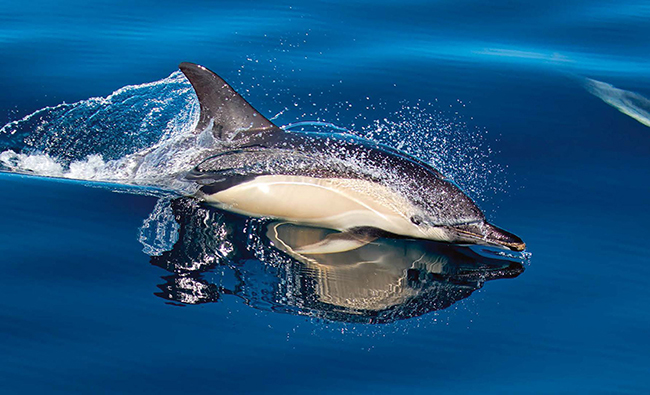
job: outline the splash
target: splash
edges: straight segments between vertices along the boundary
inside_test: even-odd
[[[158,200],[154,208],[147,219],[146,218],[139,230],[139,241],[143,246],[143,252],[150,256],[160,256],[163,252],[171,250],[178,239],[179,226],[175,219],[170,203],[170,198],[164,197]]]
[[[196,185],[183,180],[183,174],[212,152],[216,143],[210,133],[196,134],[194,128],[198,118],[199,106],[190,84],[180,72],[174,72],[168,77],[155,82],[124,87],[104,98],[93,98],[75,103],[45,108],[0,128],[0,170],[44,176],[154,187],[186,194],[194,192]],[[502,170],[489,161],[490,150],[486,146],[483,132],[470,132],[466,123],[456,114],[450,118],[432,110],[435,106],[418,102],[414,106],[404,102],[401,109],[380,120],[369,121],[366,125],[357,125],[354,131],[324,122],[301,122],[285,126],[289,130],[323,131],[337,133],[352,133],[406,152],[432,164],[456,182],[473,198],[480,199],[495,185],[503,186],[503,182],[492,182]],[[326,107],[321,114],[314,115],[314,119],[324,119],[328,114]]]
[[[487,131],[476,128],[473,131],[464,118],[458,113],[448,116],[441,112],[431,111],[435,106],[431,103],[424,103],[419,101],[414,104],[403,102],[400,110],[392,113],[390,117],[376,120],[361,128],[361,136],[384,144],[405,152],[431,164],[458,185],[471,197],[476,200],[484,200],[490,194],[504,191],[507,183],[504,174],[504,168],[491,161],[492,150],[487,143]]]
[[[201,144],[194,144],[199,137],[192,134],[192,128],[198,116],[198,104],[191,92],[191,86],[180,72],[175,72],[166,78],[152,83],[124,87],[104,98],[93,98],[70,104],[64,103],[57,106],[44,108],[17,121],[11,122],[0,129],[0,170],[44,176],[135,185],[148,185],[158,187],[184,189],[172,178],[186,168],[187,162],[201,149]],[[190,149],[180,151],[185,145]]]

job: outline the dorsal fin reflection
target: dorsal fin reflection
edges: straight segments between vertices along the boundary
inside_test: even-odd
[[[183,198],[171,201],[172,214],[179,226],[179,237],[171,250],[151,258],[151,263],[169,271],[156,295],[173,303],[192,304],[215,302],[225,295],[237,296],[253,307],[264,310],[305,315],[338,321],[380,323],[409,318],[449,307],[454,303],[469,296],[487,280],[517,277],[523,270],[522,259],[501,259],[480,255],[469,248],[422,240],[386,238],[360,230],[355,234],[341,234],[332,230],[302,226],[290,223],[250,219],[199,204],[196,200]]]

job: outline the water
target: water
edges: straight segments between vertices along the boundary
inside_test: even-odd
[[[122,3],[4,4],[0,16],[2,130],[0,134],[1,255],[3,297],[0,303],[0,390],[4,393],[147,393],[205,391],[224,393],[289,392],[351,393],[444,392],[467,393],[647,393],[650,325],[646,234],[649,168],[648,100],[650,93],[647,2],[596,1],[483,3],[479,2],[392,3],[359,1],[351,3]],[[280,126],[309,121],[293,128],[316,128],[323,121],[410,153],[437,166],[476,200],[489,219],[526,240],[531,259],[495,257],[488,252],[430,244],[399,244],[383,239],[382,252],[423,251],[429,265],[382,271],[382,282],[363,282],[363,274],[319,273],[320,263],[306,263],[269,244],[269,224],[201,206],[178,196],[192,187],[171,180],[201,153],[201,145],[187,136],[198,111],[188,84],[175,70],[180,61],[199,62],[221,74],[258,109]],[[366,289],[393,299],[361,298],[354,293]],[[346,306],[351,294],[366,305]]]

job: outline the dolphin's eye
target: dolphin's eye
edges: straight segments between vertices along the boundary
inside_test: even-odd
[[[420,216],[415,215],[410,218],[410,219],[413,224],[418,225],[422,224],[423,220]]]

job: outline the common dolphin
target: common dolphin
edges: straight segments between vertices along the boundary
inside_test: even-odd
[[[380,236],[391,235],[398,237],[427,239],[455,243],[491,245],[518,251],[525,250],[525,243],[515,235],[488,223],[478,206],[452,182],[427,163],[391,148],[349,134],[286,131],[275,125],[256,110],[219,76],[201,65],[182,62],[179,67],[194,88],[200,104],[200,115],[195,133],[204,135],[215,144],[216,154],[205,159],[185,175],[186,179],[202,185],[196,196],[217,207],[250,216],[274,218],[305,225],[321,227],[341,231],[311,247],[313,253],[339,252],[360,247]]]

